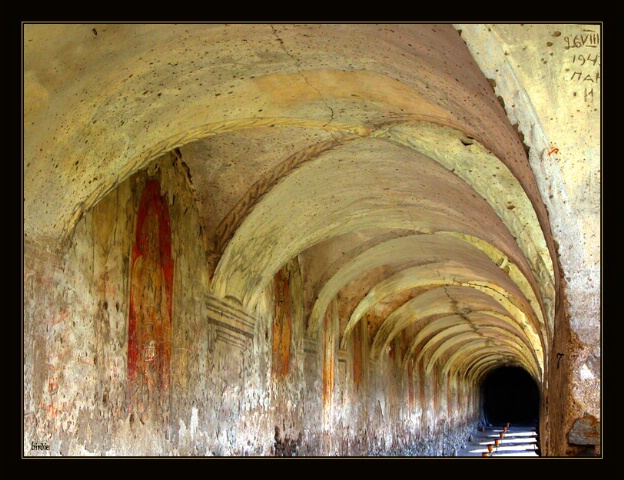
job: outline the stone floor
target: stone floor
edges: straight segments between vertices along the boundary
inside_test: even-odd
[[[485,452],[490,457],[538,457],[537,433],[535,425],[518,425],[510,424],[502,439],[500,438],[500,434],[503,430],[504,425],[492,425],[484,427],[484,431],[478,431],[474,433],[471,439],[465,446],[457,452],[457,456],[462,457],[470,457],[475,456],[482,457]],[[488,445],[492,445],[493,448],[491,453],[488,452]],[[494,445],[497,438],[500,442],[498,446]]]

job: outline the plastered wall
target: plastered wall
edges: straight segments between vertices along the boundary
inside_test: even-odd
[[[301,268],[296,258],[280,270],[253,317],[229,301],[212,296],[207,288],[210,272],[195,267],[205,262],[204,233],[199,225],[192,184],[178,152],[169,153],[116,188],[82,218],[63,257],[31,245],[25,244],[24,368],[24,454],[61,456],[110,455],[116,456],[371,455],[405,454],[452,455],[475,426],[479,415],[456,401],[449,409],[446,383],[436,375],[428,377],[421,371],[401,371],[394,353],[374,365],[368,359],[368,327],[363,322],[346,348],[339,348],[338,335],[340,325],[337,302],[325,318],[328,328],[315,337],[306,335]],[[168,347],[158,349],[145,342],[132,359],[132,339],[143,335]],[[159,333],[140,317],[149,311],[171,327]],[[167,229],[157,228],[166,216],[155,214],[150,202],[169,214],[170,244],[165,237]],[[166,266],[172,269],[170,294],[166,293]],[[138,253],[141,240],[152,243]],[[391,348],[406,349],[398,339]],[[159,193],[147,200],[149,188]],[[166,295],[171,295],[170,311],[167,307]]]

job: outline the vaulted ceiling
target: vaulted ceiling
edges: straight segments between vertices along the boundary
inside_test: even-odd
[[[48,25],[28,24],[24,31],[24,141],[25,240],[62,249],[81,216],[125,179],[172,149],[187,166],[205,236],[208,270],[212,277],[212,294],[236,302],[252,313],[261,307],[262,294],[281,267],[297,257],[302,271],[307,332],[316,333],[331,302],[337,301],[340,311],[340,342],[344,346],[359,322],[367,322],[372,359],[384,355],[398,338],[404,346],[401,364],[422,363],[427,370],[440,361],[446,372],[477,380],[497,365],[520,365],[541,382],[552,341],[557,267],[549,220],[522,140],[457,30],[451,24],[338,24]]]
[[[189,168],[207,231],[215,231],[213,256],[215,264],[213,293],[239,302],[253,312],[276,272],[294,256],[302,264],[308,332],[312,335],[320,328],[331,301],[337,299],[341,310],[341,342],[343,346],[358,322],[368,319],[372,358],[378,357],[399,334],[406,343],[403,365],[430,352],[429,368],[437,358],[454,359],[449,366],[464,373],[481,361],[487,365],[520,364],[540,380],[551,329],[553,297],[552,263],[531,202],[508,168],[473,138],[458,130],[413,118],[368,129],[361,134],[295,125],[260,126],[200,140],[179,149]],[[469,361],[465,358],[477,348],[480,354]]]

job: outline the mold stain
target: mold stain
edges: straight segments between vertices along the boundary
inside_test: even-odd
[[[166,200],[161,196],[159,181],[151,180],[145,185],[137,214],[136,237],[131,258],[129,313],[128,358],[128,379],[136,395],[133,402],[138,402],[139,410],[143,410],[158,393],[167,391],[169,386],[171,349],[173,269],[170,220]]]

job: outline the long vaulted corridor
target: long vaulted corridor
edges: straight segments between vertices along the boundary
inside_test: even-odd
[[[600,455],[600,237],[600,25],[356,24],[24,24],[24,456],[458,456],[478,433],[505,424],[534,426],[530,455],[553,456]]]

